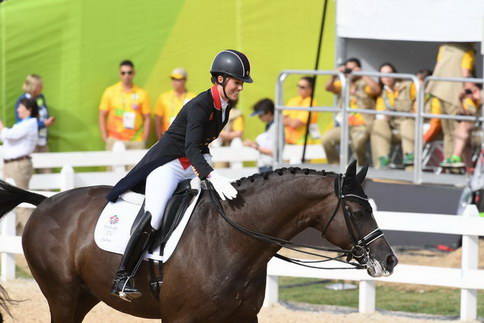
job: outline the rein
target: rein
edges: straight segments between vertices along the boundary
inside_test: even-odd
[[[217,211],[225,221],[239,231],[253,238],[270,243],[301,253],[318,257],[325,260],[300,260],[280,255],[276,253],[275,257],[285,261],[306,267],[318,269],[366,269],[369,255],[368,245],[379,238],[384,236],[380,229],[376,229],[362,238],[358,239],[361,235],[357,227],[353,225],[351,218],[352,212],[345,200],[347,197],[356,198],[367,201],[369,199],[353,194],[343,195],[342,191],[344,178],[344,174],[339,174],[335,182],[336,191],[338,198],[338,203],[332,216],[322,232],[322,238],[342,204],[345,221],[353,242],[353,246],[351,250],[321,247],[295,243],[248,229],[239,224],[227,217],[218,197],[211,183],[206,181],[211,200]],[[311,265],[312,264],[326,262],[332,260],[352,265],[354,267],[323,267]],[[322,251],[342,253],[340,256],[333,257],[317,254],[313,252],[297,249],[299,248],[305,248],[318,251]],[[354,258],[363,263],[350,262]],[[354,226],[358,235],[355,235],[353,228]],[[346,256],[346,261],[339,259]]]

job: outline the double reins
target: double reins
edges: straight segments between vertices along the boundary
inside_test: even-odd
[[[294,243],[290,241],[268,235],[248,229],[227,217],[215,190],[210,182],[206,181],[209,193],[212,203],[219,214],[224,220],[237,230],[244,234],[259,240],[280,246],[300,253],[322,258],[324,260],[301,260],[281,255],[276,253],[275,257],[285,261],[306,267],[318,269],[365,269],[369,254],[368,245],[384,235],[379,228],[375,230],[360,239],[357,239],[354,231],[357,231],[358,236],[361,236],[357,226],[354,226],[351,218],[352,212],[345,200],[346,197],[352,196],[366,201],[369,199],[352,194],[343,195],[343,188],[344,174],[339,174],[336,180],[335,187],[337,187],[336,193],[338,197],[338,203],[330,219],[322,232],[322,237],[336,215],[342,204],[345,221],[353,241],[353,247],[349,250],[321,247]],[[354,267],[326,267],[314,266],[314,264],[325,262],[332,260],[348,264]],[[298,249],[304,248],[316,251],[320,251],[341,253],[341,255],[334,257],[330,257],[309,251]],[[350,262],[353,258],[362,263]],[[346,256],[346,260],[339,259]]]

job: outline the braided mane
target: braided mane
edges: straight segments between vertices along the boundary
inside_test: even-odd
[[[300,174],[307,175],[313,174],[325,176],[332,176],[337,174],[333,172],[327,172],[324,170],[318,171],[313,169],[305,168],[302,169],[298,167],[291,167],[287,168],[283,167],[285,168],[280,168],[273,171],[269,171],[261,173],[257,173],[249,176],[238,179],[234,184],[238,187],[245,183],[253,183],[257,180],[268,180],[277,176]]]

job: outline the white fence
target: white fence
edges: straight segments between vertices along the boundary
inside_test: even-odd
[[[364,313],[374,312],[376,294],[375,281],[430,285],[459,288],[461,289],[460,319],[465,320],[475,320],[477,316],[477,289],[484,289],[484,270],[478,270],[478,235],[484,235],[484,218],[479,218],[479,213],[475,205],[471,205],[466,208],[463,216],[456,216],[450,215],[376,211],[374,215],[381,229],[386,230],[456,234],[463,236],[462,247],[462,261],[461,268],[453,268],[399,264],[395,268],[394,272],[391,276],[382,278],[373,278],[368,275],[365,270],[322,270],[302,267],[274,258],[268,264],[268,277],[266,289],[265,307],[277,301],[278,293],[277,277],[282,276],[359,281],[359,312]],[[340,262],[330,262],[324,266],[342,267]]]
[[[484,289],[484,270],[478,270],[478,235],[484,235],[484,219],[480,218],[474,205],[465,210],[464,217],[434,214],[424,214],[397,212],[374,212],[381,229],[388,230],[445,233],[463,235],[462,269],[398,264],[393,275],[386,278],[370,278],[365,271],[345,270],[319,270],[296,266],[274,259],[269,261],[265,305],[276,302],[278,293],[277,276],[284,276],[353,280],[360,282],[360,295],[359,308],[360,312],[371,312],[375,310],[375,280],[381,281],[445,286],[461,288],[461,319],[475,319],[477,315],[476,289]],[[55,174],[37,174],[32,177],[31,188],[37,190],[69,189],[76,187],[102,184],[111,185],[117,182],[126,173],[125,166],[134,164],[140,160],[146,150],[132,150],[124,151],[122,147],[117,147],[115,152],[98,151],[93,152],[51,153],[33,154],[34,168],[62,168],[62,172]],[[1,257],[1,280],[15,278],[15,254],[22,254],[21,237],[15,236],[15,215],[12,211],[1,223],[0,247]],[[231,168],[219,170],[227,176],[234,178],[250,175],[255,172],[257,168],[240,168],[243,161],[256,161],[259,153],[251,148],[243,147],[236,148],[228,147],[212,149],[213,161],[231,161]],[[111,166],[112,170],[104,172],[89,172],[75,173],[73,167],[88,167],[90,166]],[[297,163],[297,157],[301,148],[288,146],[284,153],[284,159]],[[318,146],[308,148],[308,158],[324,158],[324,154]],[[45,192],[46,195],[52,195],[52,192]]]

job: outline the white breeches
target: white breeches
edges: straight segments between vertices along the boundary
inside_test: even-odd
[[[176,159],[157,168],[150,173],[146,179],[145,194],[145,211],[149,211],[152,214],[151,225],[154,229],[159,229],[165,208],[168,201],[175,191],[178,184],[182,181],[196,177],[191,166],[186,169],[184,169],[178,159]]]

